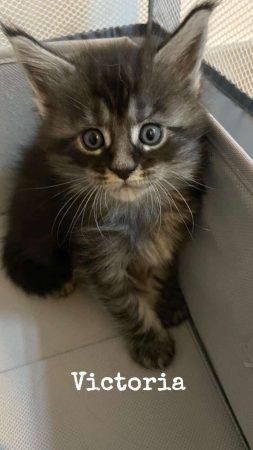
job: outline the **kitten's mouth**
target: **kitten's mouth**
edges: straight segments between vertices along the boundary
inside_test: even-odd
[[[137,186],[130,182],[126,181],[124,181],[120,187],[120,189],[126,190],[128,189],[132,189],[136,188],[139,189],[139,186]]]
[[[111,195],[118,200],[125,201],[133,201],[137,199],[145,190],[145,188],[144,184],[141,184],[133,181],[125,180],[127,181],[123,181],[120,185],[118,183],[111,191]]]

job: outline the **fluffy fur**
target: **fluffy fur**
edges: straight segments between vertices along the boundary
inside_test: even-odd
[[[4,244],[3,261],[9,277],[27,292],[45,296],[60,290],[72,280],[92,285],[125,334],[132,357],[145,367],[166,367],[174,355],[174,343],[166,327],[180,322],[185,316],[180,290],[177,285],[176,266],[177,254],[183,242],[192,232],[194,217],[199,208],[202,191],[202,179],[206,156],[204,141],[206,130],[206,116],[199,103],[200,66],[205,43],[208,21],[213,5],[206,2],[190,14],[173,36],[158,39],[151,34],[138,45],[126,37],[109,40],[84,41],[82,46],[66,55],[53,52],[22,31],[4,26],[4,31],[11,42],[33,88],[38,109],[42,120],[35,143],[25,151],[17,173],[16,183],[9,211],[8,229]],[[159,124],[162,134],[161,142],[152,146],[141,142],[140,131],[143,124]],[[105,145],[91,152],[84,144],[83,135],[86,130],[96,128],[103,134]]]

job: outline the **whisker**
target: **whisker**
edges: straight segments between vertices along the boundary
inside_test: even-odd
[[[100,187],[97,192],[97,193],[95,197],[95,201],[94,214],[94,218],[97,228],[99,232],[103,239],[105,237],[102,232],[99,225],[97,217],[97,211],[98,201],[101,191],[102,187]]]
[[[56,224],[57,219],[61,212],[72,200],[77,194],[76,192],[74,195],[72,195],[70,199],[69,199],[63,204],[55,217],[54,221],[53,222],[51,230],[51,235],[53,232],[54,228]]]
[[[106,190],[104,191],[105,197],[105,205],[108,212],[109,210],[109,209],[107,201],[107,191]]]
[[[71,235],[80,215],[78,216],[79,211],[82,209],[82,205],[83,205],[86,199],[88,194],[86,194],[80,203],[76,210],[75,214],[73,218],[66,234],[66,237],[69,233],[70,235],[69,242],[70,244]],[[89,187],[86,187],[86,189],[82,190],[81,194],[85,194],[85,192],[89,191]]]
[[[184,219],[184,218],[174,199],[173,198],[173,197],[165,187],[164,188],[167,196],[168,194],[169,196],[182,220],[192,240],[193,238],[191,231],[190,231],[188,226]],[[159,185],[161,188],[160,182]]]
[[[183,200],[185,204],[188,209],[191,216],[192,224],[192,231],[193,229],[195,224],[193,214],[191,209],[188,203],[185,198],[177,188],[167,180],[162,178],[163,181],[168,184],[171,188],[175,190],[182,199]]]
[[[159,210],[158,220],[160,225],[159,226],[159,231],[161,227],[161,217],[162,213],[161,198],[158,190],[156,185],[153,183],[152,182],[152,187],[155,193],[158,200]]]
[[[35,212],[43,206],[58,196],[62,195],[67,192],[69,191],[69,195],[71,193],[70,189],[69,188],[69,187],[65,189],[59,192],[58,192],[52,196],[51,196],[47,198],[43,201],[38,204],[34,210],[34,212]]]
[[[78,177],[80,178],[75,178],[69,181],[55,184],[54,185],[44,186],[29,188],[25,188],[22,190],[40,190],[49,189],[65,185],[69,184],[73,184],[74,182],[83,180],[83,177]]]
[[[102,186],[101,188],[99,200],[99,206],[100,216],[103,220],[102,204],[102,200],[104,192]]]
[[[83,236],[83,224],[85,211],[89,201],[92,196],[96,191],[97,187],[93,187],[92,189],[92,186],[89,192],[89,194],[86,194],[89,196],[83,208],[82,214],[81,225],[81,233]]]
[[[167,199],[171,210],[171,214],[173,215],[172,205],[171,204],[170,199],[172,199],[171,195],[170,194],[162,184],[157,180],[156,183],[165,194],[166,198],[166,201]],[[169,196],[168,200],[167,197],[167,196]]]
[[[70,210],[74,205],[76,202],[80,197],[82,195],[82,191],[75,196],[75,197],[72,202],[67,209],[64,214],[63,214],[58,226],[57,231],[57,240],[59,243],[59,236],[61,224],[63,223],[64,219],[67,215]],[[65,235],[63,242],[65,242],[67,235]]]
[[[60,242],[58,241],[59,231],[60,227],[63,220],[69,210],[78,198],[80,194],[80,191],[70,197],[63,205],[58,212],[54,220],[51,230],[51,234],[52,234],[58,218],[63,210],[70,204],[69,208],[67,210],[64,214],[58,226],[57,231],[57,241]]]
[[[154,203],[152,194],[149,189],[148,189],[147,193],[149,198],[150,198],[151,202],[151,217],[153,216],[154,208]],[[152,184],[150,183],[149,184],[152,188]]]
[[[89,223],[91,218],[92,212],[94,213],[93,209],[94,205],[98,192],[98,188],[99,187],[95,186],[95,194],[90,210],[89,218],[88,223]]]
[[[198,181],[197,181],[193,178],[188,178],[181,176],[176,172],[170,169],[170,172],[178,178],[185,182],[190,181],[190,182],[205,188],[210,189],[214,189],[214,187],[209,186]],[[187,184],[191,186],[191,184],[187,183]],[[193,185],[192,187],[194,187]]]

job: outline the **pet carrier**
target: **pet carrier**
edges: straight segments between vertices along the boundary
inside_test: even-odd
[[[253,7],[252,0],[222,0],[212,14],[203,66],[202,101],[209,114],[210,130],[208,137],[210,161],[205,180],[207,191],[193,236],[182,253],[180,261],[180,281],[192,318],[172,331],[177,341],[177,355],[172,365],[165,371],[167,380],[182,376],[186,389],[179,391],[130,391],[120,392],[116,389],[95,391],[76,390],[71,373],[82,371],[95,374],[97,380],[120,373],[127,378],[159,377],[161,372],[145,370],[132,362],[110,319],[90,293],[76,292],[69,298],[59,301],[52,299],[44,300],[28,297],[11,284],[2,271],[0,279],[0,450],[7,450],[114,450],[153,449],[186,450],[238,450],[253,447],[253,241],[252,237],[253,221]],[[41,2],[34,0],[0,0],[0,18],[3,22],[10,21],[55,48],[67,49],[75,42],[81,46],[83,39],[107,38],[128,35],[138,40],[139,33],[155,22],[172,33],[192,7],[202,3],[192,0],[96,0],[45,0]],[[34,112],[31,90],[4,35],[0,33],[0,193],[2,237],[4,233],[7,200],[12,184],[12,170],[19,158],[23,147],[33,138],[38,120]]]

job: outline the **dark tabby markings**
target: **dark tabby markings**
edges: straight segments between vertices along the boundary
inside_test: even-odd
[[[124,333],[133,359],[145,367],[165,367],[173,360],[174,344],[166,327],[179,324],[188,314],[177,283],[176,268],[176,257],[185,239],[191,236],[203,192],[203,174],[207,159],[205,140],[207,125],[206,115],[199,103],[200,69],[208,21],[213,6],[213,2],[206,2],[194,10],[172,36],[154,26],[150,36],[144,37],[142,43],[136,44],[127,37],[108,40],[83,41],[83,47],[67,55],[53,52],[22,31],[5,26],[4,31],[12,44],[33,88],[42,122],[33,145],[25,151],[19,166],[9,210],[7,234],[4,241],[3,262],[8,276],[27,292],[44,296],[57,291],[69,292],[71,278],[93,287]],[[140,139],[140,131],[147,123],[155,125],[162,137],[152,147],[147,140]],[[85,147],[84,137],[91,128],[101,137],[101,147],[94,153]]]

